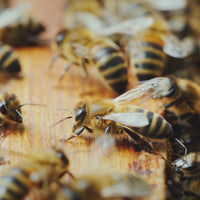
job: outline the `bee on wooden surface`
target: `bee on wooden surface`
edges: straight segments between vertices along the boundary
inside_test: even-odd
[[[174,167],[173,173],[174,175],[174,183],[178,185],[182,189],[187,192],[193,193],[199,197],[200,195],[199,186],[200,188],[200,153],[198,152],[194,152],[190,153],[185,156],[183,156],[174,161],[172,164]]]
[[[26,3],[19,6],[12,7],[7,9],[0,14],[0,40],[5,43],[15,47],[26,46],[33,45],[37,45],[39,41],[38,35],[45,30],[44,26],[38,21],[32,17],[27,17],[24,13],[28,8],[29,10],[30,4]]]
[[[61,200],[68,199],[73,200],[71,199],[89,200],[98,199],[96,200],[106,199],[131,198],[129,199],[136,198],[142,198],[150,196],[152,189],[150,185],[142,179],[131,174],[131,173],[113,172],[112,173],[98,174],[89,174],[78,178],[71,181],[69,185],[65,185],[61,186],[58,190],[54,192],[55,196],[53,199]]]
[[[101,133],[110,134],[121,134],[124,132],[128,134],[132,138],[143,145],[148,151],[152,151],[151,145],[146,141],[145,137],[157,139],[173,139],[173,131],[171,125],[163,118],[159,115],[151,111],[134,105],[128,104],[122,104],[120,96],[115,99],[95,100],[91,102],[79,102],[75,108],[73,114],[73,125],[72,130],[75,134],[65,140],[60,140],[65,142],[81,134],[85,129],[91,133],[93,132],[103,134]],[[126,93],[122,95],[123,98]],[[127,94],[127,98],[129,97]]]
[[[1,96],[0,97],[0,124],[1,134],[0,139],[2,139],[3,138],[5,134],[4,127],[4,123],[9,122],[14,122],[22,124],[21,123],[23,122],[24,118],[21,111],[21,107],[25,105],[31,105],[46,106],[43,104],[38,104],[30,103],[20,104],[20,102],[18,98],[15,94],[8,94],[6,93]]]
[[[18,59],[17,53],[9,46],[4,44],[0,44],[0,71],[3,72],[7,73],[8,74],[15,74],[20,72],[21,71],[21,67],[20,63]]]
[[[7,26],[1,30],[1,34],[0,40],[7,44],[8,44],[15,47],[30,46],[38,45],[39,39],[39,34],[43,32],[45,29],[45,28],[39,21],[32,17],[24,16],[23,16],[19,18],[14,22]]]
[[[33,188],[39,188],[47,186],[52,183],[51,182],[59,180],[60,176],[68,170],[69,161],[68,159],[62,150],[54,148],[49,149],[41,150],[34,151],[14,165],[9,169],[7,173],[4,173],[0,180],[0,199],[20,200],[24,198]]]
[[[84,28],[76,28],[69,30],[64,30],[58,33],[56,37],[56,42],[58,54],[61,58],[63,58],[68,61],[68,63],[65,69],[63,74],[61,76],[61,80],[64,74],[70,66],[75,65],[81,66],[87,75],[88,68],[92,67],[96,72],[95,74],[99,75],[99,77],[106,86],[110,88],[119,93],[121,93],[125,91],[128,83],[127,70],[128,65],[126,61],[123,53],[115,43],[109,39],[97,35],[91,31]]]

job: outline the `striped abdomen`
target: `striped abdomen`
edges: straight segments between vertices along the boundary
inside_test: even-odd
[[[108,85],[112,88],[117,92],[119,93],[123,93],[126,89],[128,83],[127,68],[127,64],[125,60],[124,54],[115,46],[115,43],[113,46],[104,44],[102,43],[96,50],[94,56],[93,61],[97,67],[101,75]]]
[[[2,34],[2,39],[1,39],[3,42],[12,46],[19,46],[34,45],[38,44],[38,40],[37,37],[40,33],[44,31],[45,29],[43,25],[33,18],[29,17],[21,17],[14,23],[6,27]]]
[[[164,118],[157,114],[151,111],[144,109],[138,108],[137,107],[136,112],[142,112],[147,117],[149,121],[149,125],[145,126],[146,127],[137,128],[133,127],[132,129],[138,133],[139,134],[146,137],[153,138],[161,139],[166,138],[172,138],[173,136],[173,130],[171,126]]]
[[[135,41],[134,47],[130,49],[131,61],[131,66],[135,68],[132,70],[134,70],[139,80],[148,80],[152,78],[162,76],[162,73],[164,68],[166,64],[166,55],[163,51],[163,43],[159,38],[155,37],[149,37],[145,40],[139,41]]]
[[[15,73],[20,72],[21,68],[20,63],[19,63],[17,55],[10,46],[6,45],[0,44],[0,70],[3,71],[10,73]]]
[[[11,168],[8,174],[5,175],[0,178],[0,199],[3,200],[20,200],[24,198],[28,193],[32,185],[30,180],[29,177],[30,174],[26,171],[20,168],[16,167],[15,168]]]

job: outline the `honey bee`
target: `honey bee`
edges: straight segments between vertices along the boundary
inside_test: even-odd
[[[162,99],[164,106],[163,104],[164,109],[173,108],[171,107],[175,108],[178,113],[180,119],[182,120],[187,118],[195,114],[199,115],[200,113],[200,108],[199,101],[198,101],[200,97],[200,86],[192,81],[186,79],[176,78],[174,76],[171,76],[167,77],[160,77],[152,79],[132,89],[127,92],[128,93],[130,98],[128,99],[129,101],[135,98],[142,96],[142,95],[150,93],[150,97],[154,99]],[[124,98],[127,98],[127,95],[125,95]],[[123,100],[123,97],[120,99]]]
[[[121,13],[121,20],[114,20],[113,24],[106,23],[106,20],[99,22],[100,19],[90,13],[79,13],[77,19],[81,25],[95,31],[96,34],[109,36],[112,39],[124,49],[130,61],[131,70],[133,74],[137,76],[140,81],[148,80],[152,78],[161,76],[164,72],[164,70],[167,65],[168,57],[179,58],[184,58],[189,55],[192,54],[193,48],[186,48],[184,42],[180,40],[170,31],[169,26],[167,22],[161,15],[158,11],[152,9],[139,1],[120,1],[117,5],[116,11],[126,10]],[[129,22],[129,28],[125,27],[124,24]],[[116,1],[113,2],[116,4]]]
[[[146,141],[144,137],[147,137],[157,139],[165,139],[163,138],[171,139],[174,137],[172,128],[170,124],[163,118],[159,115],[149,110],[133,105],[120,103],[120,96],[115,99],[95,100],[91,102],[79,102],[75,108],[73,114],[73,125],[72,130],[74,135],[65,140],[60,140],[65,142],[81,134],[85,129],[91,133],[95,130],[95,133],[105,133],[105,135],[112,134],[121,134],[124,132],[128,134],[132,138],[138,142],[143,144],[148,151],[154,151],[150,144]]]
[[[17,53],[9,46],[4,44],[0,44],[0,71],[3,72],[7,73],[8,74],[15,74],[20,72],[21,71],[21,67],[20,63],[18,59]]]
[[[95,199],[99,200],[104,199],[132,198],[140,198],[147,197],[151,195],[152,188],[149,184],[139,177],[135,176],[130,173],[126,173],[118,172],[120,173],[112,172],[113,173],[99,174],[89,174],[82,177],[78,177],[78,178],[71,181],[69,185],[64,185],[54,192],[55,196],[53,199],[61,200],[62,199],[72,199],[91,200]]]
[[[26,157],[21,160],[10,168],[8,172],[3,174],[3,175],[0,179],[0,199],[21,200],[30,192],[32,188],[39,188],[47,186],[52,183],[51,182],[59,180],[60,176],[67,171],[69,163],[68,159],[62,150],[55,148],[50,148],[52,149],[38,150],[32,152]]]
[[[91,31],[84,28],[76,28],[69,30],[64,30],[58,33],[56,37],[56,43],[57,47],[58,55],[68,61],[68,63],[65,69],[63,74],[61,76],[61,80],[63,77],[65,72],[70,66],[75,65],[81,66],[87,75],[87,64],[88,68],[94,65],[93,69],[97,70],[97,74],[99,74],[99,77],[106,86],[110,88],[119,93],[125,92],[128,83],[127,70],[127,63],[124,54],[114,42],[107,38],[102,37],[97,35]]]
[[[5,134],[4,127],[4,123],[9,122],[15,122],[20,124],[23,122],[24,118],[21,111],[21,107],[25,105],[30,105],[47,106],[43,104],[38,104],[30,103],[20,104],[20,102],[18,98],[15,94],[10,94],[4,93],[0,98],[0,124],[1,134],[0,139],[2,139],[3,138]]]
[[[19,6],[14,6],[16,7],[9,8],[3,11],[0,16],[0,39],[2,42],[10,45],[16,47],[24,46],[35,45],[39,43],[38,35],[45,30],[44,26],[38,21],[32,17],[27,17],[24,13],[28,8],[29,10],[30,4],[26,3]]]
[[[182,189],[188,192],[190,192],[198,196],[200,196],[200,190],[199,192],[200,182],[200,175],[199,171],[200,167],[200,156],[199,152],[192,152],[184,156],[183,156],[174,161],[172,164],[174,167],[174,180],[175,184],[179,185]]]

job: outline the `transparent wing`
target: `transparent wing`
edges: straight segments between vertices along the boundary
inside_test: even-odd
[[[112,173],[107,176],[107,177],[112,176],[112,179],[115,181],[110,185],[109,185],[101,190],[101,195],[105,198],[124,198],[122,197],[131,198],[141,198],[150,196],[152,189],[150,185],[151,184],[149,184],[141,178],[133,175],[130,173]]]
[[[104,120],[109,120],[117,122],[122,124],[123,125],[133,127],[143,127],[148,125],[149,124],[149,120],[148,119],[143,113],[135,112],[128,112],[124,113],[115,113],[107,115],[101,118]]]
[[[90,49],[89,49],[85,46],[78,43],[70,42],[70,44],[73,49],[73,53],[77,56],[82,58],[86,58],[89,59],[93,57],[90,51]]]
[[[101,29],[105,26],[103,22],[104,21],[101,21],[98,17],[91,13],[87,12],[77,12],[75,15],[75,21],[76,21],[83,26],[95,32],[99,32],[97,31]]]
[[[6,10],[1,12],[0,15],[0,28],[5,28],[3,27],[7,26],[16,21],[16,19],[17,19],[31,7],[31,3],[30,2],[26,2],[26,3],[10,8],[6,9]]]
[[[133,35],[141,31],[145,30],[150,27],[153,23],[154,21],[152,17],[140,17],[138,18],[126,20],[114,25],[100,29],[99,31],[98,29],[98,34],[106,36],[118,33],[119,34]]]
[[[153,98],[159,98],[165,95],[169,92],[170,86],[171,86],[169,78],[163,77],[159,77],[146,81],[142,84],[131,89],[114,99],[113,98],[113,102],[116,102],[127,103],[146,94],[148,94],[152,95]]]
[[[168,11],[181,9],[185,7],[186,5],[186,0],[175,0],[177,1],[171,0],[144,0],[147,2],[153,7],[158,10],[164,11]]]
[[[192,54],[194,45],[194,40],[190,39],[192,38],[187,38],[181,41],[176,36],[170,35],[165,40],[164,48],[163,49],[166,54],[173,57],[178,58],[183,58]]]

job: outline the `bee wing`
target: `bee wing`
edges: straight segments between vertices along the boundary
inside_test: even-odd
[[[137,177],[131,174],[127,173],[112,173],[113,178],[115,181],[109,186],[107,186],[101,190],[101,195],[105,198],[125,198],[123,197],[130,198],[141,198],[149,196],[151,194],[152,190],[151,186],[145,181],[139,177]]]
[[[177,1],[171,0],[158,0],[160,1],[156,0],[144,0],[149,3],[150,3],[151,6],[158,10],[164,11],[168,11],[181,9],[185,7],[186,5],[186,0],[175,0]]]
[[[95,32],[99,32],[97,31],[101,29],[105,26],[103,22],[104,21],[101,21],[98,17],[91,13],[87,12],[79,12],[75,13],[75,19],[78,23],[91,30]]]
[[[136,34],[141,31],[145,30],[150,27],[153,23],[154,21],[152,17],[138,17],[140,18],[128,19],[130,20],[125,20],[117,24],[115,24],[111,26],[102,28],[103,29],[98,30],[98,34],[105,36],[108,36],[114,34],[121,34],[132,35]]]
[[[126,126],[135,127],[143,127],[148,125],[149,124],[149,120],[148,119],[143,113],[137,112],[127,112],[123,113],[114,113],[106,115],[101,118],[104,120],[109,120],[114,121]]]
[[[181,41],[176,36],[170,35],[165,39],[164,49],[163,47],[163,49],[166,54],[172,57],[179,58],[183,58],[192,54],[195,44],[194,46],[194,40],[190,39],[192,38],[187,38]]]
[[[73,49],[73,53],[77,56],[82,58],[86,58],[88,59],[92,58],[92,56],[88,48],[85,47],[87,46],[81,45],[78,43],[70,42],[71,46]]]
[[[136,87],[131,89],[114,99],[113,98],[113,102],[118,102],[125,103],[129,102],[146,94],[150,94],[154,96],[153,97],[159,98],[159,95],[164,96],[169,90],[170,85],[169,80],[169,78],[163,77],[158,77],[150,80],[146,81],[140,85]]]
[[[0,15],[0,28],[5,28],[3,27],[7,26],[16,21],[16,19],[17,19],[30,8],[31,4],[27,2],[26,3],[10,8],[6,9],[6,10],[1,12]]]

